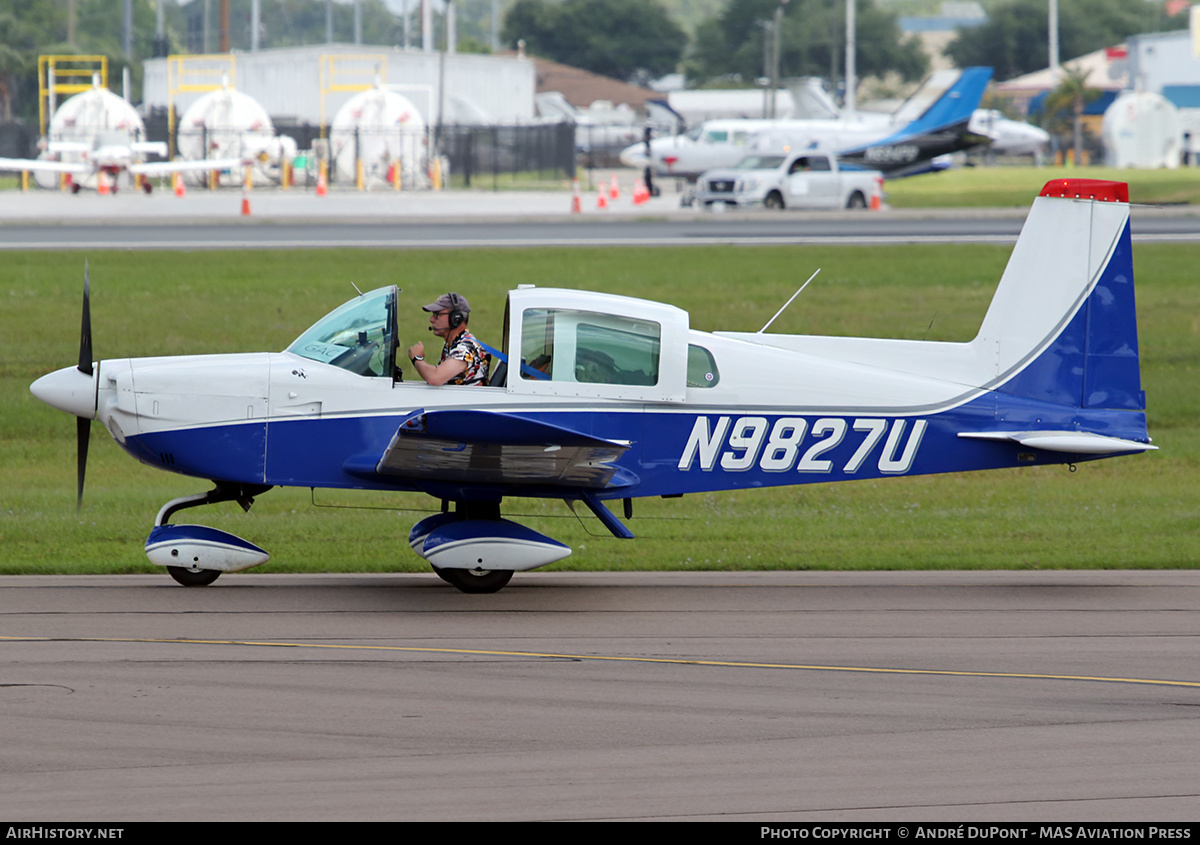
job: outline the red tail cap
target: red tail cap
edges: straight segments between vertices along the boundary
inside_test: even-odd
[[[1039,195],[1043,197],[1062,197],[1128,203],[1128,183],[1091,179],[1055,179],[1047,182]]]

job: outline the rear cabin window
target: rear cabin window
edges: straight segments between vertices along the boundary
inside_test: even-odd
[[[689,345],[686,384],[688,388],[708,388],[715,387],[719,381],[719,373],[714,359],[710,351],[697,345]]]
[[[526,379],[548,379],[558,382],[651,386],[658,385],[661,348],[661,327],[657,322],[582,311],[551,309],[529,309],[524,312],[522,324],[522,377]]]

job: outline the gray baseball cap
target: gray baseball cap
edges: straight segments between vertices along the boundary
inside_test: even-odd
[[[470,307],[467,299],[463,296],[456,293],[449,293],[441,295],[434,303],[423,306],[423,310],[433,313],[450,310],[450,311],[457,310],[465,314],[470,313]]]

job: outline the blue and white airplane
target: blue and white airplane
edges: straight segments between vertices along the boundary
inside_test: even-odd
[[[676,176],[693,180],[710,169],[732,167],[749,154],[783,150],[823,149],[835,152],[842,165],[882,171],[887,178],[897,178],[945,168],[940,162],[950,154],[986,144],[990,139],[972,119],[992,75],[991,67],[972,67],[961,70],[937,71],[892,115],[859,114],[801,120],[729,119],[707,121],[684,135],[652,139],[647,156],[646,144],[633,144],[622,152],[621,161],[628,166],[643,167],[649,164],[655,176]]]
[[[442,512],[416,523],[409,544],[445,580],[464,592],[495,592],[517,571],[536,568],[570,555],[569,547],[500,515],[506,496],[541,497],[584,503],[617,538],[634,536],[607,505],[621,499],[628,519],[633,498],[769,486],[1068,463],[1151,450],[1140,378],[1127,186],[1091,180],[1053,180],[1035,202],[976,338],[966,343],[693,330],[686,312],[670,305],[602,293],[524,286],[508,293],[502,356],[490,385],[441,388],[399,379],[395,368],[397,289],[389,286],[358,296],[319,321],[282,352],[92,361],[87,283],[79,364],[42,377],[30,389],[40,399],[79,418],[79,495],[82,490],[89,420],[99,419],[124,449],[143,463],[214,482],[212,491],[164,504],[145,547],[150,559],[189,586],[266,561],[267,552],[224,531],[169,522],[176,512],[203,504],[236,500],[245,507],[273,486],[421,491],[442,502]]]

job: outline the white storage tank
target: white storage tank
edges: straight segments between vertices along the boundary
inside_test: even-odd
[[[144,123],[133,106],[122,98],[97,84],[92,89],[72,96],[59,105],[50,121],[47,138],[50,143],[63,142],[82,145],[89,150],[99,145],[130,145],[146,139]],[[81,162],[88,154],[81,150],[66,150],[59,152],[45,152],[39,157],[68,162]],[[57,187],[59,176],[53,173],[37,173],[33,175],[38,185],[45,188]]]
[[[380,184],[388,181],[392,165],[399,163],[403,188],[427,185],[427,140],[426,123],[410,99],[380,86],[356,93],[336,113],[330,129],[330,154],[339,180],[354,182],[357,172],[357,162],[362,161],[364,182]]]
[[[1162,96],[1151,92],[1126,92],[1119,96],[1105,112],[1103,120],[1103,138],[1108,166],[1122,168],[1156,169],[1163,168],[1175,169],[1180,166],[1182,147],[1182,125],[1177,108]]]
[[[177,149],[181,158],[192,161],[210,159],[254,157],[253,180],[257,183],[279,182],[282,163],[295,157],[296,147],[294,140],[286,136],[277,137],[271,120],[265,109],[251,96],[228,87],[204,93],[188,107],[179,120],[177,131]],[[220,175],[222,184],[239,184],[242,178],[241,168]],[[206,181],[206,173],[190,173],[188,178],[199,183]]]

